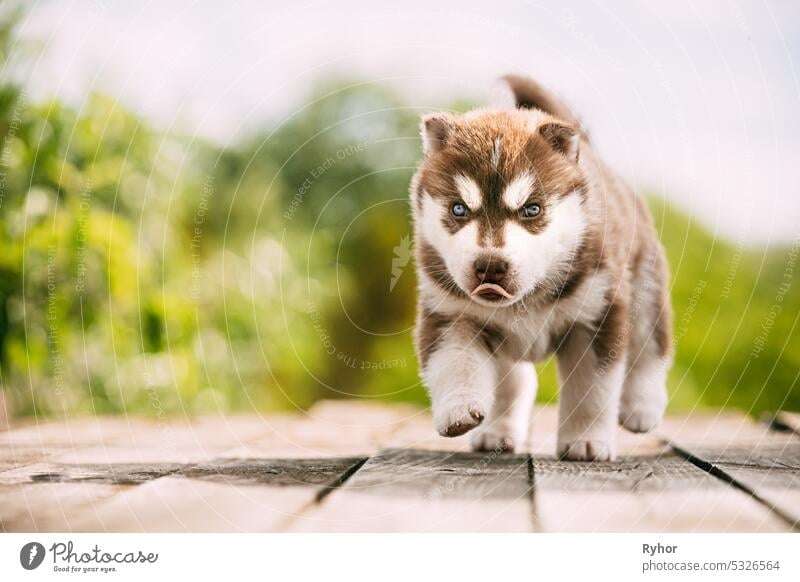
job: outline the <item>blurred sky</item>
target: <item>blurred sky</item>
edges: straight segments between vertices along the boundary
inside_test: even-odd
[[[300,108],[312,82],[328,75],[343,74],[398,86],[420,111],[443,107],[455,96],[483,97],[494,79],[507,72],[529,73],[564,95],[582,116],[603,154],[639,188],[658,192],[700,218],[714,230],[738,242],[758,243],[794,240],[800,233],[800,85],[797,68],[800,55],[800,1],[561,2],[371,1],[266,2],[231,0],[225,2],[99,1],[28,2],[30,9],[21,34],[46,43],[34,65],[21,73],[34,96],[57,95],[78,107],[91,88],[107,91],[164,127],[213,138],[225,144]]]

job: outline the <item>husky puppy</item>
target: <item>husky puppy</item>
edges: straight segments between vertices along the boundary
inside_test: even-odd
[[[472,449],[513,451],[525,445],[538,380],[533,364],[555,353],[560,377],[558,455],[571,460],[613,460],[617,423],[634,432],[649,432],[661,421],[667,401],[665,381],[671,362],[671,320],[666,259],[644,202],[597,156],[584,129],[568,107],[531,79],[509,75],[505,80],[515,101],[506,108],[479,109],[462,115],[435,113],[423,116],[421,127],[424,157],[411,185],[419,291],[415,339],[423,380],[430,393],[435,427],[442,436],[455,437],[470,431]]]

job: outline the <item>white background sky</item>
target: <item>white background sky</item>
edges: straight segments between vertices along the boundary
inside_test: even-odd
[[[582,116],[603,154],[639,188],[660,192],[727,237],[758,243],[794,240],[800,233],[800,78],[800,1],[561,2],[369,1],[264,2],[235,0],[222,2],[108,1],[57,1],[32,3],[21,34],[46,44],[24,81],[36,97],[56,95],[79,107],[91,88],[108,92],[165,128],[211,137],[224,144],[299,107],[315,78],[340,73],[367,79],[382,79],[404,91],[412,105],[435,110],[457,96],[481,97],[494,79],[507,72],[529,73],[564,95]]]

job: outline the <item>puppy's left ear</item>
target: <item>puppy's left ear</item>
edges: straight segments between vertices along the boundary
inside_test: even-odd
[[[453,130],[454,122],[454,116],[448,113],[430,113],[422,116],[420,129],[423,142],[423,150],[425,155],[429,156],[441,150],[446,144],[448,137]]]
[[[569,159],[573,161],[577,162],[579,158],[579,146],[580,138],[575,129],[568,125],[561,122],[546,122],[538,128],[539,134],[557,151]]]

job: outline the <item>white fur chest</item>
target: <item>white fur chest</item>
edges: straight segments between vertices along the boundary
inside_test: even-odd
[[[501,331],[504,338],[500,351],[513,359],[539,361],[547,357],[555,347],[552,340],[565,332],[573,325],[594,325],[603,315],[607,307],[607,296],[609,289],[609,276],[602,271],[587,277],[569,297],[550,302],[515,304],[509,307],[497,308],[480,305],[468,299],[458,299],[440,289],[429,281],[421,280],[421,297],[426,308],[456,319],[460,317],[470,318],[480,325]]]

